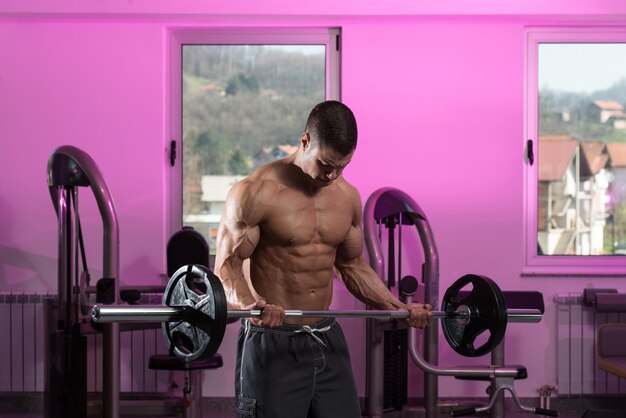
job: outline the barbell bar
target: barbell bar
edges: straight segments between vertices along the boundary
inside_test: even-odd
[[[95,305],[92,309],[92,319],[94,323],[117,322],[161,322],[165,340],[172,353],[187,363],[209,357],[216,353],[220,345],[230,318],[259,317],[262,310],[228,310],[224,289],[219,278],[206,267],[199,265],[186,265],[176,271],[166,286],[161,306],[117,305]],[[494,281],[484,276],[467,274],[454,282],[445,292],[440,311],[434,311],[431,316],[441,319],[443,333],[450,346],[460,354],[471,357],[484,355],[492,350],[503,340],[509,318],[512,322],[540,322],[543,313],[538,310],[508,310],[502,292]],[[371,310],[349,311],[310,311],[286,310],[285,317],[349,317],[391,319],[407,318],[410,313],[405,310],[381,311]],[[490,334],[486,340],[482,334]],[[471,291],[466,289],[471,285]]]
[[[172,307],[148,305],[113,306],[108,305],[94,305],[91,314],[93,323],[102,323],[163,322],[184,320],[189,319],[195,309],[190,306]],[[352,310],[348,311],[334,310],[285,310],[285,317],[320,318],[330,317],[355,318],[402,319],[409,317],[409,311],[403,310]],[[539,323],[542,318],[542,312],[536,309],[507,309],[508,322],[522,322]],[[444,318],[471,319],[471,314],[466,310],[458,311],[432,311],[432,317],[437,319]],[[261,316],[262,310],[227,310],[227,318],[255,318]]]

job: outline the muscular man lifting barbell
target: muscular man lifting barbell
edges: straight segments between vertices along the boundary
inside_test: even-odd
[[[342,103],[328,100],[315,106],[309,115],[296,152],[287,158],[267,164],[234,186],[228,194],[218,233],[215,272],[224,285],[229,307],[237,309],[261,309],[260,317],[246,320],[240,331],[236,383],[238,413],[242,416],[255,412],[257,417],[294,417],[299,416],[360,417],[361,413],[344,336],[338,324],[331,318],[285,318],[284,309],[325,310],[331,305],[333,278],[335,270],[350,292],[369,306],[380,309],[409,311],[408,324],[424,328],[430,320],[430,305],[402,304],[384,285],[362,257],[361,204],[358,191],[342,177],[342,172],[352,158],[357,143],[357,126],[352,111]],[[250,278],[244,278],[242,265],[245,259],[250,259]]]

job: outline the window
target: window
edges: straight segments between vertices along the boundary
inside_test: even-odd
[[[532,30],[528,32],[527,53],[526,175],[525,248],[525,273],[586,274],[626,275],[626,208],[626,30],[569,28]]]
[[[182,162],[173,169],[177,173],[172,176],[172,193],[174,203],[172,209],[173,231],[183,225],[192,226],[205,236],[213,253],[218,226],[227,192],[233,184],[246,176],[262,164],[288,156],[296,150],[309,112],[314,105],[326,99],[339,99],[339,72],[338,29],[286,29],[282,30],[194,31],[179,31],[174,33],[172,44],[172,138],[179,146]]]

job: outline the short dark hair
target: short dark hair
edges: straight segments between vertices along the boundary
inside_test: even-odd
[[[306,122],[306,131],[311,136],[317,139],[321,147],[329,146],[342,155],[347,155],[356,148],[358,134],[356,120],[352,111],[343,103],[333,100],[318,103],[312,110]]]

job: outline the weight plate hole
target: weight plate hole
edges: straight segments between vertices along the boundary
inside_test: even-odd
[[[466,296],[472,293],[474,289],[474,287],[473,283],[469,282],[459,290],[459,294],[463,295],[461,296]]]
[[[188,336],[181,332],[174,332],[172,336],[173,341],[177,349],[184,353],[189,354],[193,353],[195,350],[193,342]]]
[[[491,332],[488,331],[490,330],[484,330],[479,334],[478,334],[474,340],[473,346],[476,347],[481,347],[489,342],[489,338],[491,338]]]
[[[200,296],[204,296],[207,292],[207,286],[205,282],[203,277],[192,275],[187,275],[185,278],[185,282],[188,289]]]

